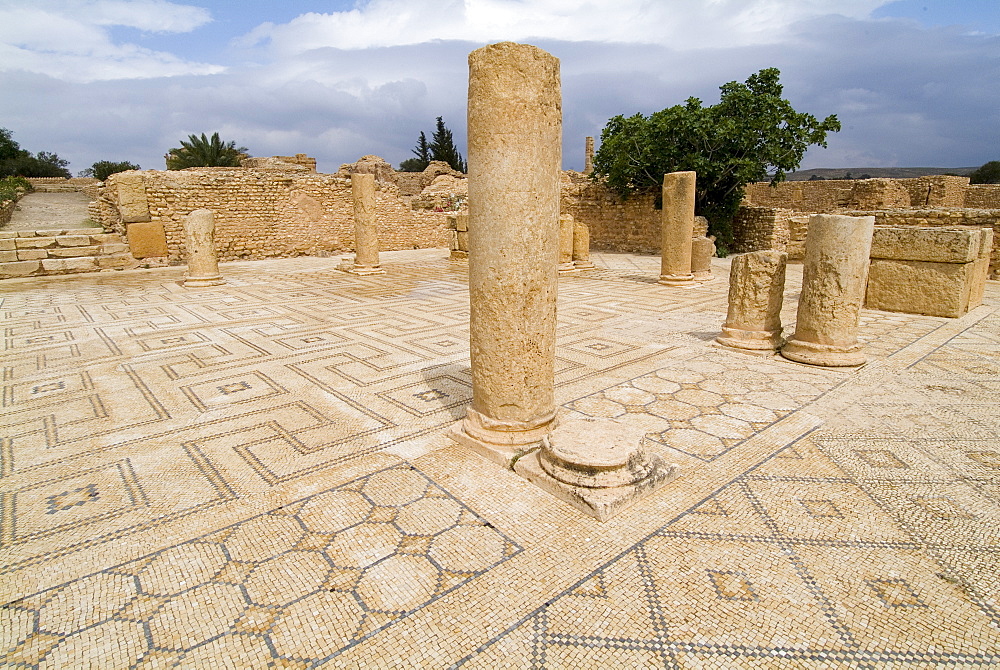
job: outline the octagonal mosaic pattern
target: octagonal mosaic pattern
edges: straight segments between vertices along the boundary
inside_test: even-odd
[[[96,654],[104,667],[206,667],[214,658],[236,654],[250,667],[265,667],[268,663],[307,666],[328,659],[406,617],[410,613],[516,555],[522,548],[411,466],[401,465],[377,472],[251,518],[227,528],[6,605],[0,614],[4,667],[85,667]]]

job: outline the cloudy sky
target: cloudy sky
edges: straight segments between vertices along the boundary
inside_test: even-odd
[[[189,134],[216,131],[260,156],[307,153],[318,158],[320,171],[331,172],[365,154],[379,154],[395,165],[409,156],[421,129],[429,133],[441,115],[464,149],[468,52],[503,39],[536,44],[561,59],[564,112],[564,168],[582,169],[584,136],[598,136],[610,116],[650,113],[696,96],[714,105],[721,83],[744,79],[763,67],[779,67],[786,96],[796,109],[822,117],[835,112],[844,126],[825,149],[811,149],[801,167],[976,166],[1000,158],[1000,0],[29,0],[0,0],[0,122],[24,149],[52,151],[69,160],[74,174],[98,160],[129,160],[149,169],[163,169],[163,154]]]

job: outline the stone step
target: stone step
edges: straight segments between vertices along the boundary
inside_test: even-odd
[[[122,269],[136,264],[128,246],[117,233],[107,233],[98,228],[74,228],[13,231],[0,231],[0,279],[94,272],[103,270]]]

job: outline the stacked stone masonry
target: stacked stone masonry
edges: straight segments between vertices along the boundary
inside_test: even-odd
[[[216,245],[220,260],[331,254],[354,249],[354,226],[350,176],[233,168],[229,169],[130,172],[110,176],[96,206],[91,208],[91,215],[105,227],[127,235],[137,257],[149,256],[135,248],[138,233],[156,235],[162,226],[163,246],[171,263],[185,259],[183,218],[195,209],[211,209],[216,215]],[[384,251],[447,246],[446,214],[413,210],[394,184],[378,182],[377,209],[381,247]]]
[[[991,276],[996,276],[1000,261],[996,230],[1000,214],[1000,185],[969,185],[966,177],[935,176],[910,179],[835,180],[808,182],[786,182],[773,187],[766,183],[749,184],[744,202],[734,222],[735,249],[740,252],[770,249],[788,252],[789,260],[802,260],[810,213],[835,213],[853,216],[875,216],[877,226],[988,228],[994,231],[990,265]]]
[[[118,234],[112,233],[97,233],[93,227],[84,229],[0,231],[0,279],[46,275],[91,272],[112,269],[121,269],[134,264],[134,259]]]

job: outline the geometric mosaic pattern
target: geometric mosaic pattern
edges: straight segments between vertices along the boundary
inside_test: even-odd
[[[0,660],[9,667],[84,667],[94,649],[102,649],[100,667],[174,666],[203,667],[235,651],[245,667],[263,667],[275,663],[310,666],[331,658],[518,553],[521,548],[410,465],[389,468],[283,506],[221,530],[5,605],[2,616],[6,654]]]
[[[1000,628],[995,585],[984,584],[958,561],[934,560],[948,556],[999,556],[996,544],[947,531],[943,523],[972,520],[936,497],[929,513],[910,509],[908,522],[937,515],[940,523],[916,538],[881,499],[870,497],[808,438],[785,450],[593,572],[458,663],[463,668],[500,667],[509,658],[520,659],[516,667],[805,667],[995,667],[1000,661]],[[982,525],[995,534],[996,518]]]
[[[725,314],[728,259],[715,259],[716,282],[681,290],[657,285],[658,257],[594,253],[598,270],[559,279],[555,399],[562,416],[612,417],[683,474],[666,488],[602,525],[517,477],[456,446],[445,434],[470,402],[467,264],[445,260],[441,250],[384,253],[385,276],[361,277],[335,272],[332,259],[302,258],[224,264],[227,285],[194,290],[180,286],[184,268],[17,280],[0,285],[0,667],[843,667],[876,668],[989,667],[1000,665],[1000,412],[1000,286],[990,281],[984,306],[957,320],[862,310],[860,335],[870,362],[858,371],[820,369],[713,347]],[[802,268],[790,264],[782,318],[788,335],[793,328]]]

